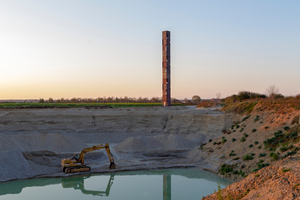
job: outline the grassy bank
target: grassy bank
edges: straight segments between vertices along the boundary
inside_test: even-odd
[[[17,109],[36,108],[107,108],[126,107],[138,107],[157,106],[162,106],[162,104],[160,103],[0,103],[0,109]],[[183,104],[181,104],[172,104],[172,106],[179,106]]]
[[[229,103],[225,105],[222,109],[224,112],[229,113],[245,114],[249,114],[253,111],[259,112],[264,111],[272,111],[280,113],[286,113],[295,111],[300,110],[300,99],[296,98],[289,97],[285,98],[282,98],[274,100],[268,99],[263,99],[245,100],[241,102]]]

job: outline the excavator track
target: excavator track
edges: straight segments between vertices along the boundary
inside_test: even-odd
[[[70,173],[81,172],[89,171],[92,169],[88,166],[80,166],[76,167],[71,167],[65,168],[64,172],[66,173]]]

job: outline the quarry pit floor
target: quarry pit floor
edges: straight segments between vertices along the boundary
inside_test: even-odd
[[[0,182],[21,179],[40,177],[62,177],[75,175],[79,173],[66,174],[61,171],[60,163],[62,158],[72,157],[73,153],[78,153],[84,148],[103,143],[109,143],[117,168],[113,170],[109,170],[109,161],[105,151],[101,150],[85,154],[85,164],[91,167],[91,171],[83,173],[107,173],[118,171],[146,170],[168,168],[201,168],[215,172],[219,166],[219,162],[213,162],[199,154],[199,145],[221,135],[224,128],[229,128],[235,119],[234,115],[226,115],[215,109],[198,109],[186,106],[178,106],[174,107],[115,108],[97,109],[82,109],[77,108],[65,109],[24,109],[0,110],[0,160],[1,164],[0,169]]]

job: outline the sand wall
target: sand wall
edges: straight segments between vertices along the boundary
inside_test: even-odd
[[[72,135],[78,137],[86,136],[90,134],[94,138],[94,133],[101,134],[109,140],[116,139],[112,142],[119,142],[125,139],[129,136],[159,134],[165,133],[170,134],[180,134],[187,135],[191,138],[196,134],[200,134],[214,138],[220,135],[223,128],[229,128],[236,116],[230,115],[223,115],[221,112],[205,110],[196,110],[195,108],[181,107],[174,107],[168,108],[157,107],[153,108],[138,108],[106,109],[43,109],[9,110],[11,111],[4,110],[0,111],[0,127],[1,133],[15,134],[50,133],[56,133]],[[120,134],[118,136],[111,138],[110,133]],[[124,132],[127,136],[123,137]]]

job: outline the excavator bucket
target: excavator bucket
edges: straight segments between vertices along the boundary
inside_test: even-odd
[[[109,168],[111,169],[115,169],[116,167],[115,163],[113,162],[111,162]]]

